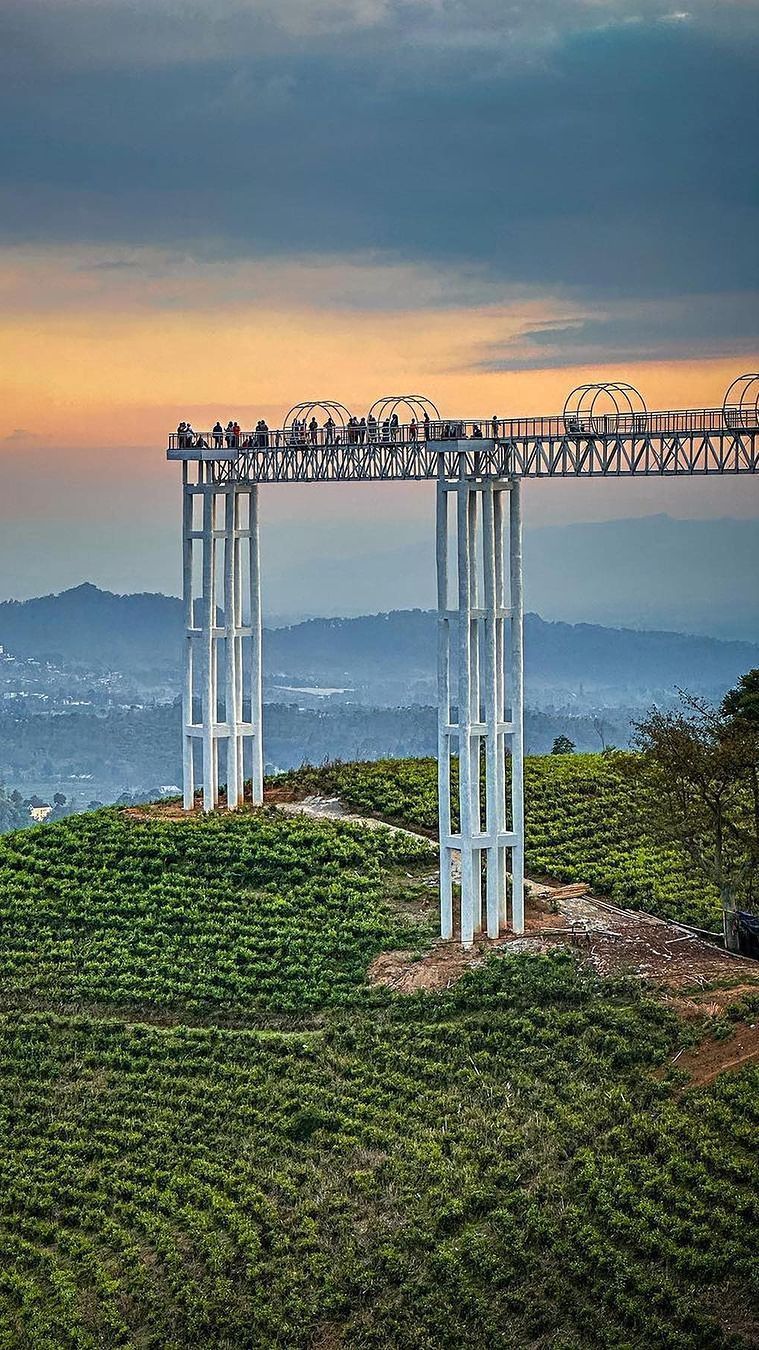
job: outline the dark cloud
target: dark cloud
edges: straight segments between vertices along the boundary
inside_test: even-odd
[[[78,70],[51,68],[43,83],[31,83],[12,66],[0,94],[4,135],[0,167],[6,191],[0,218],[4,240],[178,246],[206,259],[356,252],[456,268],[471,265],[492,280],[494,301],[507,284],[596,301],[728,294],[757,286],[757,180],[752,170],[757,124],[756,69],[751,47],[684,21],[619,23],[619,6],[586,7],[611,21],[592,32],[569,33],[538,57],[509,62],[507,33],[488,59],[465,45],[462,28],[440,29],[410,51],[382,7],[367,2],[345,43],[292,41],[266,57],[249,45],[238,58],[207,60],[202,43],[190,64]],[[534,343],[559,350],[576,331],[534,336]],[[592,345],[604,341],[603,319],[578,334]],[[495,6],[474,5],[483,31],[495,23]],[[745,314],[736,328],[722,323],[724,337],[745,338]],[[410,5],[409,22],[418,22],[422,7]]]
[[[519,370],[570,367],[586,364],[620,364],[690,357],[750,356],[756,352],[759,294],[747,292],[742,294],[695,296],[638,306],[623,301],[610,313],[600,317],[581,317],[565,323],[547,323],[524,329],[507,341],[492,348],[480,364],[482,370]]]

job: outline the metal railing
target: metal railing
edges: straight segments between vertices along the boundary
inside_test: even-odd
[[[518,418],[472,418],[404,423],[395,425],[361,423],[345,426],[300,426],[272,429],[241,430],[238,436],[225,433],[219,436],[210,431],[170,434],[168,451],[203,450],[242,453],[264,449],[326,448],[344,446],[414,446],[421,443],[485,439],[505,443],[588,439],[605,441],[620,438],[657,438],[676,435],[731,431],[754,431],[759,429],[759,418],[750,426],[744,409],[719,408],[653,411],[585,416],[573,414]]]

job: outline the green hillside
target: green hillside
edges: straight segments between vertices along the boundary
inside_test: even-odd
[[[583,881],[623,904],[722,931],[721,909],[717,892],[698,875],[679,849],[656,839],[651,831],[647,785],[637,769],[637,757],[617,752],[612,755],[586,754],[526,757],[525,766],[526,866],[532,876],[549,876],[570,882]],[[437,832],[437,767],[435,759],[396,760],[336,764],[294,771],[281,779],[314,791],[334,793],[359,812],[409,823],[432,834]]]
[[[302,1013],[344,1002],[357,994],[373,956],[386,949],[430,940],[431,925],[410,923],[382,899],[401,867],[406,892],[414,898],[407,874],[431,869],[435,859],[426,842],[400,834],[265,812],[180,821],[138,821],[116,808],[4,836],[0,841],[0,1008],[53,1008],[57,1011],[100,1011],[234,1020],[236,1025],[254,1024],[267,1014]]]
[[[113,809],[4,837],[0,847],[0,1347],[40,1350],[202,1350],[285,1347],[295,1350],[426,1350],[618,1347],[742,1347],[756,1343],[758,1201],[755,1192],[759,1072],[723,1075],[707,1088],[687,1088],[672,1059],[701,1032],[628,981],[602,981],[571,955],[494,957],[443,993],[403,997],[365,984],[375,954],[399,946],[423,949],[431,940],[429,875],[435,866],[425,842],[339,822],[289,818],[269,809],[226,817],[139,820]]]

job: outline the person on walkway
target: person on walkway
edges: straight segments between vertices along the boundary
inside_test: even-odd
[[[225,441],[227,448],[232,448],[234,440],[234,423],[230,419],[225,429]]]
[[[366,422],[367,427],[368,441],[371,443],[376,443],[377,437],[377,421],[374,415],[370,413]]]
[[[412,419],[409,425],[409,440],[414,443],[416,443],[418,436],[418,425],[415,418],[412,415]]]
[[[217,419],[212,432],[214,444],[214,448],[221,448],[223,445],[223,437],[224,435],[223,428],[219,420]]]
[[[325,437],[325,445],[332,445],[334,442],[335,424],[330,414],[329,413],[324,425]]]
[[[364,444],[366,439],[367,427],[366,418],[362,416],[358,425],[358,438],[360,444]]]
[[[427,441],[431,438],[431,431],[430,418],[428,412],[425,410],[423,418],[423,428],[424,440]]]
[[[232,432],[233,436],[233,445],[236,449],[240,445],[241,433],[241,428],[239,423],[235,420],[233,424]]]
[[[318,442],[318,423],[314,415],[309,424],[310,440],[312,445],[316,445]]]
[[[482,432],[481,428],[479,424],[475,424],[472,433],[472,437],[475,438],[482,439]]]
[[[390,418],[390,432],[391,440],[394,441],[397,439],[399,426],[399,420],[397,412],[393,412]]]
[[[491,427],[492,435],[493,439],[498,439],[499,431],[499,419],[494,414],[491,423]]]

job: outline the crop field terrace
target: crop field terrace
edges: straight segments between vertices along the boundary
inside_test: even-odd
[[[734,1350],[758,1343],[757,1292],[759,1069],[721,1075],[707,1087],[694,1088],[677,1057],[710,1029],[681,1020],[632,980],[603,981],[572,955],[493,957],[443,993],[402,997],[365,983],[374,955],[393,946],[424,950],[433,933],[419,896],[435,864],[424,841],[344,823],[281,815],[269,809],[176,822],[105,811],[0,839],[0,1122],[0,1347],[40,1350],[204,1350],[283,1347],[299,1350],[618,1349]],[[424,765],[411,764],[407,794],[423,810]],[[366,766],[341,766],[339,772],[366,783]]]

